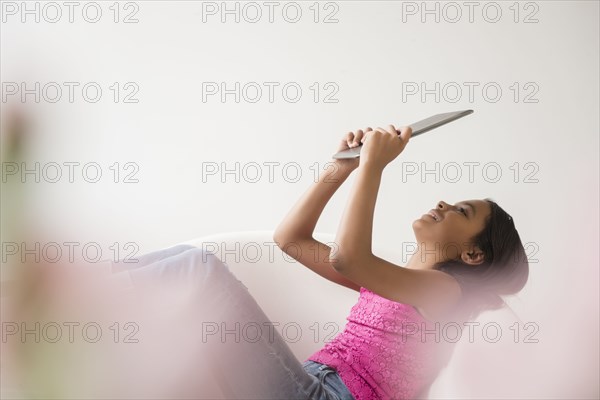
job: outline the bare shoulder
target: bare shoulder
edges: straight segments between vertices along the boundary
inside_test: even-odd
[[[430,270],[426,272],[429,278],[430,288],[435,292],[435,296],[429,296],[428,301],[415,307],[424,318],[432,321],[436,321],[444,318],[458,303],[462,296],[462,290],[457,280],[449,274],[441,271]]]
[[[442,315],[453,308],[460,299],[462,294],[460,286],[454,277],[442,271],[429,269],[414,269],[401,266],[372,254],[368,254],[362,257],[352,257],[353,262],[339,262],[334,265],[335,270],[359,286],[367,289],[380,296],[396,302],[411,305],[431,317]]]

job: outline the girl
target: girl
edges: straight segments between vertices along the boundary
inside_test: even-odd
[[[413,131],[408,126],[399,130],[390,124],[388,130],[380,128],[348,133],[341,142],[337,152],[363,143],[360,159],[339,159],[300,199],[276,229],[273,238],[284,252],[292,242],[295,248],[288,254],[324,278],[360,293],[358,302],[352,309],[344,330],[301,364],[276,330],[272,329],[270,337],[258,341],[214,340],[207,354],[212,369],[226,398],[261,399],[317,399],[358,400],[423,398],[441,369],[449,360],[453,344],[427,337],[439,322],[459,322],[474,318],[483,310],[499,308],[504,304],[499,296],[517,293],[527,283],[528,265],[520,238],[511,217],[491,199],[462,201],[453,205],[440,201],[435,207],[412,223],[419,247],[405,266],[395,265],[371,254],[373,213],[383,169],[404,150]],[[143,256],[133,269],[122,263],[115,263],[115,271],[128,267],[131,283],[136,287],[164,288],[164,282],[177,283],[177,296],[184,296],[188,304],[202,304],[201,319],[205,321],[223,321],[229,326],[253,322],[265,327],[270,321],[245,287],[215,255],[191,246],[181,245]],[[358,174],[332,248],[312,238],[318,218],[333,194],[356,168]],[[315,245],[324,257],[314,258]]]

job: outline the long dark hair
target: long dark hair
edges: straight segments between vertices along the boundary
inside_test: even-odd
[[[457,280],[461,287],[463,295],[456,311],[467,319],[473,319],[482,312],[488,310],[495,310],[507,306],[501,296],[517,294],[525,285],[529,275],[529,265],[525,251],[512,217],[494,201],[490,198],[484,198],[491,205],[491,214],[486,220],[484,229],[471,239],[472,243],[480,248],[484,254],[484,261],[478,265],[467,265],[459,257],[455,260],[443,261],[435,264],[433,268],[450,274]]]

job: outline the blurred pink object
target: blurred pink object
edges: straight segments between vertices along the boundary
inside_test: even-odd
[[[110,275],[110,270],[99,265],[54,265],[40,264],[24,266],[19,278],[3,289],[2,306],[2,380],[5,393],[30,398],[187,398],[195,398],[211,390],[202,378],[210,374],[201,370],[202,350],[190,324],[195,319],[180,306],[183,299],[179,296],[156,296],[148,291],[130,290],[125,276]]]

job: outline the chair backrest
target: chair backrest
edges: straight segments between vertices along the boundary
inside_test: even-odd
[[[303,361],[344,329],[346,318],[359,296],[358,292],[329,281],[307,268],[279,249],[273,239],[273,231],[262,230],[212,234],[191,240],[184,243],[204,248],[216,254],[244,284],[273,323],[297,357]],[[328,233],[315,233],[312,237],[326,244],[334,241],[335,235]],[[377,254],[381,254],[381,248]]]

